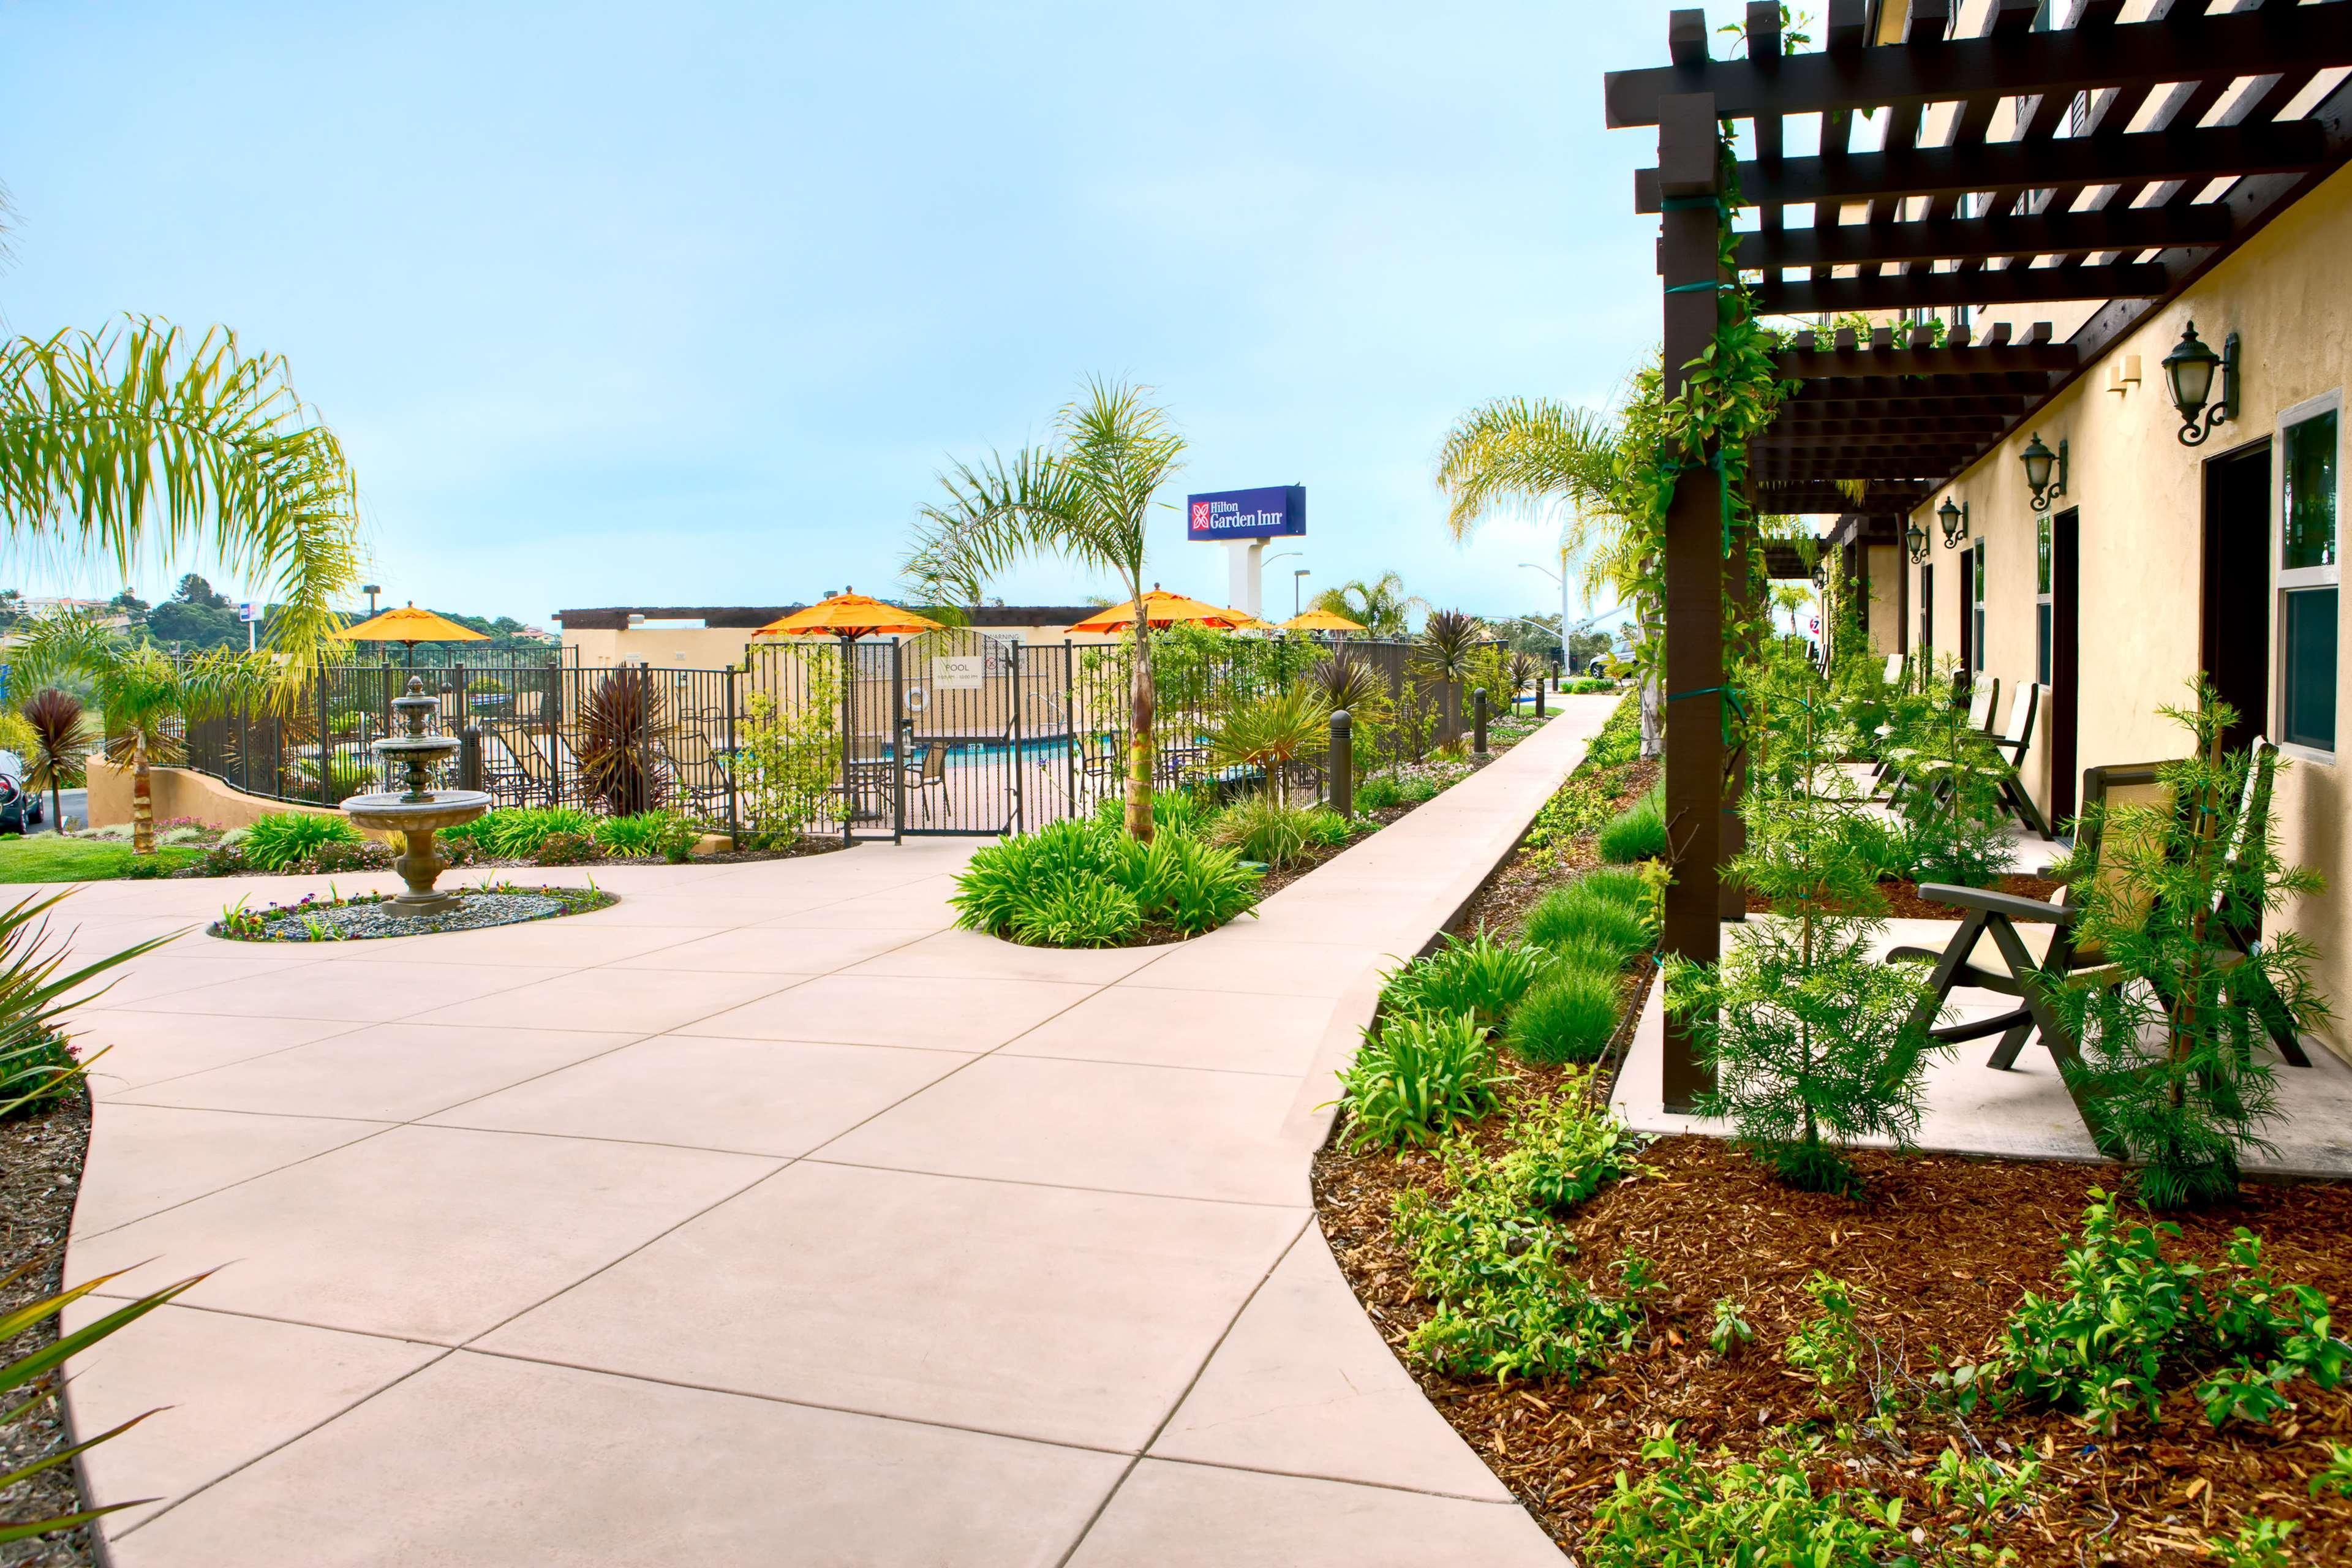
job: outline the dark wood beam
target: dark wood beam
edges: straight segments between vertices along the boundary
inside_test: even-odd
[[[2107,209],[2024,217],[2012,216],[1875,224],[1836,224],[1744,234],[1738,243],[1738,266],[1747,268],[1874,265],[1895,262],[2087,254],[2097,251],[2220,246],[2231,238],[2230,215],[2216,204],[2199,205]]]
[[[1948,433],[1977,438],[1996,435],[2008,426],[2005,416],[1954,416],[1937,418],[1913,417],[1864,417],[1795,419],[1783,413],[1755,440],[1759,445],[1804,445],[1842,438],[1941,436]]]
[[[1802,316],[1938,306],[2012,304],[2153,297],[2173,288],[2173,273],[2159,263],[2115,262],[2095,266],[2012,267],[2001,269],[1934,273],[1915,271],[1901,275],[1769,281],[1753,287],[1759,314]]]
[[[1873,108],[1906,100],[1972,102],[1979,99],[2041,94],[2065,96],[2105,87],[2138,88],[2352,64],[2352,7],[2324,5],[2277,6],[2224,16],[2196,15],[2192,5],[2160,21],[2043,33],[2011,28],[1983,38],[1947,41],[1935,47],[1848,47],[1805,53],[1765,62],[1706,59],[1703,35],[1695,52],[1677,53],[1673,66],[1608,73],[1604,79],[1605,121],[1612,129],[1657,124],[1659,101],[1667,95],[1708,91],[1724,119]]]
[[[1841,159],[1784,158],[1772,171],[1742,163],[1740,179],[1743,205],[1857,202],[1885,196],[1949,195],[2002,186],[2033,187],[2313,171],[2332,162],[2322,126],[2300,121],[2053,140],[2041,143],[2007,142],[1932,148],[1894,148],[1876,153],[1850,153]],[[1635,173],[1636,211],[1646,214],[1660,211],[1657,171],[1645,169]]]
[[[1783,379],[1827,381],[1845,378],[1901,375],[1979,376],[1992,374],[2060,372],[2076,369],[2079,355],[2071,344],[2053,342],[2011,342],[1895,348],[1862,347],[1805,347],[1801,338],[1799,346],[1776,355],[1775,373]]]

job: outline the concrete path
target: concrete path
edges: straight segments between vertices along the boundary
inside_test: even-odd
[[[116,1293],[212,1268],[204,1285],[75,1363],[69,1397],[79,1431],[171,1406],[88,1460],[98,1500],[162,1499],[113,1518],[110,1555],[121,1568],[740,1563],[1558,1563],[1558,1552],[1423,1398],[1361,1313],[1314,1226],[1307,1176],[1334,1087],[1391,955],[1415,952],[1475,889],[1606,717],[1607,699],[1568,699],[1566,715],[1465,784],[1267,901],[1261,918],[1178,947],[1087,953],[1029,951],[951,929],[944,897],[971,842],[938,840],[756,866],[604,868],[615,909],[528,928],[288,951],[186,937],[143,962],[80,1021],[100,1097],[68,1274],[128,1269]],[[93,886],[68,906],[98,950],[214,915],[235,885],[174,882]],[[248,886],[280,900],[303,890],[281,879]]]

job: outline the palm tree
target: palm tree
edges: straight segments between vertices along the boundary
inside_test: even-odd
[[[215,650],[177,662],[152,644],[131,642],[98,616],[66,614],[31,622],[12,651],[12,667],[20,679],[39,686],[71,671],[89,680],[105,718],[107,756],[131,768],[133,851],[141,856],[153,852],[151,762],[172,763],[183,753],[179,729],[188,722],[225,711],[241,700],[267,701],[278,689],[282,672],[268,657],[249,657],[240,650]]]
[[[21,706],[20,712],[31,729],[35,742],[33,755],[27,759],[26,786],[36,791],[47,789],[51,795],[52,830],[62,834],[61,784],[77,772],[94,741],[80,700],[54,687],[41,689]]]
[[[1139,841],[1152,837],[1153,696],[1151,636],[1143,604],[1147,520],[1157,492],[1178,469],[1186,446],[1161,409],[1145,401],[1149,389],[1094,379],[1056,417],[1055,444],[961,465],[940,477],[945,500],[924,507],[906,571],[918,583],[973,603],[985,581],[1028,555],[1053,553],[1115,575],[1135,606],[1134,660],[1125,827]]]
[[[323,635],[337,624],[332,605],[360,577],[352,479],[340,443],[292,391],[281,357],[243,355],[233,332],[215,327],[192,344],[170,324],[134,316],[97,334],[74,331],[0,340],[0,530],[11,542],[57,547],[110,561],[127,578],[141,558],[198,548],[218,557],[229,570],[268,587],[263,596],[278,604],[267,634],[289,669],[310,663]]]
[[[1374,581],[1353,580],[1318,593],[1309,607],[1341,615],[1364,626],[1370,637],[1399,641],[1410,635],[1410,616],[1427,612],[1427,601],[1406,594],[1401,575],[1390,571]]]
[[[1432,611],[1425,618],[1421,639],[1413,659],[1416,671],[1440,683],[1441,745],[1451,745],[1460,734],[1459,703],[1460,683],[1471,674],[1475,657],[1486,639],[1485,626],[1476,616],[1456,610]]]
[[[1560,515],[1562,554],[1582,556],[1586,593],[1606,584],[1643,614],[1648,607],[1635,589],[1654,546],[1620,478],[1621,429],[1608,417],[1545,398],[1496,399],[1472,409],[1447,433],[1435,476],[1449,502],[1446,527],[1456,541],[1465,540],[1480,522],[1491,515]],[[1642,689],[1643,754],[1657,755],[1660,735],[1657,671],[1645,669]],[[1644,625],[1644,639],[1659,628]]]

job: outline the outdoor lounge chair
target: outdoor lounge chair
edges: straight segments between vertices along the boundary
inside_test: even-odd
[[[2243,864],[2248,846],[2264,843],[2278,753],[2276,745],[2258,736],[2251,743],[2246,779],[2231,838],[2224,858],[2224,882],[2216,890],[2208,933],[2224,952],[2248,956],[2260,952],[2261,931],[2258,914],[2252,925],[2230,919],[2225,912],[2230,880]],[[2291,1016],[2276,994],[2255,971],[2248,970],[2242,984],[2231,986],[2232,995],[2254,1012],[2285,1062],[2294,1067],[2310,1066]],[[2240,902],[2259,909],[2262,901],[2258,894]]]
[[[2000,760],[1989,769],[1997,779],[1998,797],[2003,810],[2047,841],[2054,840],[2051,828],[2021,783],[2021,763],[2031,745],[2038,713],[2039,686],[2029,681],[2013,694],[2009,721],[2003,731],[1990,740]]]
[[[1889,803],[1898,800],[1907,790],[1936,782],[1917,767],[1919,753],[1914,748],[1895,748],[1885,752],[1880,767],[1883,773],[1892,773],[1893,781],[1888,793]],[[1967,731],[1990,736],[1993,716],[1997,709],[2000,685],[2000,679],[1979,676],[1969,700],[1964,722]]]
[[[902,762],[900,765],[901,787],[914,793],[921,806],[924,821],[930,822],[933,813],[933,791],[937,792],[943,804],[945,796],[945,765],[949,748],[944,741],[935,740],[925,744],[919,763]]]

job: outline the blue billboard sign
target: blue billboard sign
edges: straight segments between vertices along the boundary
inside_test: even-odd
[[[1188,539],[1198,542],[1304,534],[1306,531],[1305,486],[1296,485],[1188,495]]]

